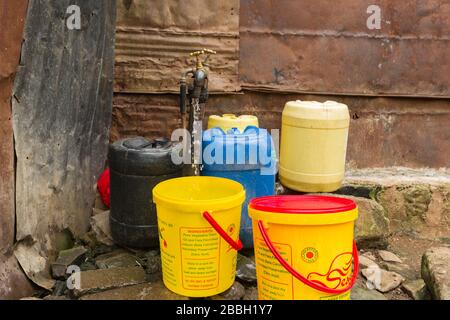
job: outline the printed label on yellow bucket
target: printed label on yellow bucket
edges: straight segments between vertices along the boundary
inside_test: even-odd
[[[174,226],[172,223],[169,223],[161,219],[158,220],[159,228],[160,247],[161,255],[161,259],[162,267],[165,271],[163,275],[164,282],[172,286],[177,286],[177,282],[178,283],[176,274],[177,270],[174,270],[174,267],[176,259],[176,252],[174,252],[173,240],[170,234],[173,234]]]
[[[258,245],[255,248],[255,253],[256,263],[261,267],[262,273],[260,276],[262,284],[258,291],[259,299],[267,300],[292,299],[293,295],[292,289],[293,285],[293,281],[292,277],[278,262],[267,247],[262,239],[257,240]],[[290,263],[292,260],[292,251],[290,246],[286,244],[276,243],[275,245],[284,259]]]
[[[197,290],[212,289],[218,287],[218,272],[219,266],[220,244],[219,237],[213,228],[180,228],[180,238],[182,269],[182,274],[183,288],[188,289]]]

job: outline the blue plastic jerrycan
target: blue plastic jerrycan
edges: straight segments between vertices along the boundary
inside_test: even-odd
[[[243,205],[242,209],[240,233],[240,238],[245,248],[253,248],[253,243],[252,222],[248,214],[248,204],[250,199],[263,196],[272,195],[275,193],[275,178],[277,170],[277,159],[274,144],[271,136],[266,129],[262,129],[254,126],[249,126],[241,133],[237,128],[233,128],[225,132],[220,128],[215,128],[209,129],[203,132],[203,140],[202,144],[203,148],[202,175],[207,176],[211,176],[222,177],[237,181],[243,185],[246,191],[246,200]]]

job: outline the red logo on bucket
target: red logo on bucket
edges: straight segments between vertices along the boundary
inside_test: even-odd
[[[163,227],[159,229],[159,236],[163,244],[163,247],[166,248],[167,248],[167,244],[168,245],[166,240],[164,238],[162,234],[163,230],[164,232],[165,230]]]
[[[227,234],[231,237],[233,234],[235,230],[236,229],[235,224],[230,224],[227,229]],[[227,251],[228,253],[229,251],[233,250],[233,248],[229,243]]]
[[[308,274],[307,279],[311,281],[324,286],[332,289],[345,288],[350,284],[351,278],[352,263],[353,257],[351,252],[348,252],[337,255],[333,260],[331,264],[327,273],[321,274],[316,272],[312,272]]]
[[[301,253],[302,258],[305,262],[310,263],[317,261],[318,257],[318,252],[315,248],[311,247],[306,247],[308,248],[303,249]]]

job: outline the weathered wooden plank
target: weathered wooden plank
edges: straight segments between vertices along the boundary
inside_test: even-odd
[[[0,255],[6,250],[12,246],[14,241],[14,225],[15,221],[14,214],[14,147],[11,114],[12,81],[19,61],[25,17],[28,1],[24,0],[14,1],[0,0]],[[0,275],[0,287],[5,279]]]
[[[14,147],[12,126],[11,119],[11,100],[12,84],[10,78],[0,80],[0,254],[12,246],[14,241],[14,159]]]
[[[88,230],[90,214],[94,199],[94,186],[104,164],[107,148],[112,106],[115,19],[116,1],[74,0],[45,1],[35,0],[30,2],[26,23],[21,62],[14,85],[13,116],[15,143],[17,159],[16,197],[17,241],[29,237],[40,243],[44,252],[49,251],[55,246],[55,235],[59,230],[68,229],[77,236]],[[81,30],[68,30],[66,23],[68,17],[67,8],[75,4],[81,8]]]
[[[179,92],[178,84],[181,73],[193,65],[193,59],[189,59],[189,53],[197,49],[206,48],[216,50],[218,54],[210,58],[210,91],[215,92],[231,92],[240,90],[238,76],[239,48],[239,0],[216,1],[212,0],[193,0],[189,1],[169,0],[117,0],[118,10],[116,43],[115,92],[139,92],[143,93],[166,92]]]

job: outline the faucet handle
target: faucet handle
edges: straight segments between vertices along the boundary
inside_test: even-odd
[[[190,53],[190,56],[196,56],[196,57],[200,56],[204,54],[210,55],[213,54],[217,54],[217,52],[213,50],[204,48],[201,50],[195,51]]]
[[[191,57],[195,57],[196,59],[196,69],[202,69],[204,63],[205,65],[208,60],[210,55],[212,54],[216,54],[217,52],[213,50],[204,48],[204,49],[192,52],[190,54]],[[204,61],[200,61],[200,57],[203,55],[206,55],[206,57]]]
[[[190,54],[191,58],[193,56],[198,57],[202,55],[203,53],[204,55],[204,49],[202,50],[200,50],[192,52]]]
[[[196,59],[196,69],[203,69],[203,65],[201,61],[200,60],[200,55],[201,57],[204,53],[204,50],[199,50],[197,51],[191,52],[190,55],[191,57],[195,57]]]
[[[203,49],[203,50],[206,55],[206,57],[204,61],[203,60],[203,65],[209,67],[208,61],[210,56],[210,55],[214,55],[218,53],[217,52],[213,50],[207,49]]]
[[[209,49],[203,49],[204,53],[209,55],[212,54],[217,54],[217,52],[213,50]]]

